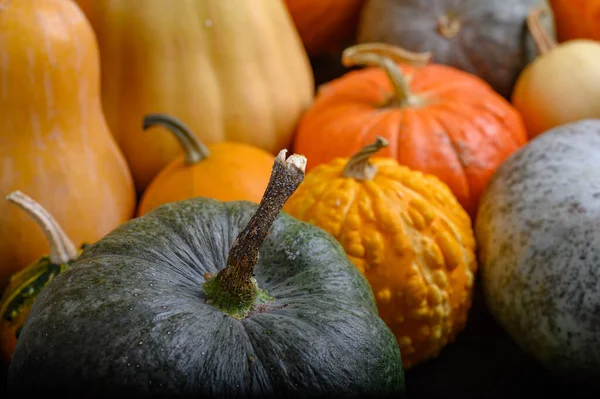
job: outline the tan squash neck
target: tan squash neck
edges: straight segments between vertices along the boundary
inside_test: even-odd
[[[146,115],[143,120],[143,129],[146,130],[156,125],[160,125],[168,129],[178,140],[184,151],[184,163],[187,165],[193,165],[210,156],[210,152],[206,146],[201,142],[197,138],[183,122],[176,118],[170,115],[157,113]]]
[[[49,243],[51,249],[49,257],[51,263],[59,265],[68,263],[76,258],[77,254],[77,249],[57,222],[49,212],[38,203],[28,196],[19,191],[13,191],[5,198],[9,201],[17,205],[29,215],[43,230]]]
[[[397,63],[406,63],[415,66],[421,66],[425,65],[431,61],[432,55],[430,52],[422,53],[411,52],[405,49],[387,44],[381,43],[366,43],[352,46],[344,50],[342,54],[342,64],[347,67],[358,66],[373,66],[378,67],[384,70],[388,77],[393,89],[393,93],[388,105],[397,106],[409,106],[419,101],[412,93],[408,82]]]
[[[388,142],[382,137],[377,137],[375,142],[362,148],[361,150],[350,158],[345,167],[343,173],[343,177],[348,178],[352,178],[358,180],[373,180],[377,172],[377,167],[370,162],[370,158],[381,149],[388,146]]]
[[[532,36],[537,48],[538,53],[541,55],[545,55],[557,46],[557,42],[553,39],[548,31],[544,26],[542,22],[542,17],[548,13],[548,9],[545,7],[539,7],[532,10],[527,17],[527,27]]]

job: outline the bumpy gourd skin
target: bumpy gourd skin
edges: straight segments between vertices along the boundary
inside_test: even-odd
[[[472,288],[477,265],[474,253],[475,245],[470,219],[446,185],[435,177],[411,170],[388,158],[374,158],[372,163],[378,169],[374,180],[359,180],[343,177],[342,173],[347,160],[339,158],[329,164],[321,165],[310,172],[284,208],[292,216],[317,225],[331,234],[342,244],[350,259],[368,280],[375,294],[380,315],[396,335],[401,351],[405,368],[433,357],[464,328],[471,302]]]

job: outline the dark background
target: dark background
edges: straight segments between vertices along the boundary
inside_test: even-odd
[[[589,398],[600,399],[600,390],[561,382],[557,377],[545,371],[537,362],[522,351],[495,321],[485,306],[479,282],[477,280],[474,301],[465,330],[458,335],[455,341],[447,345],[438,357],[406,371],[406,387],[408,399],[458,398],[463,399],[516,399],[520,398],[561,397],[570,399]]]

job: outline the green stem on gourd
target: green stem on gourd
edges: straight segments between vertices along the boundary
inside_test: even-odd
[[[166,128],[176,136],[184,151],[184,164],[189,165],[194,164],[210,156],[210,152],[206,146],[198,140],[196,136],[191,131],[183,122],[176,118],[166,114],[155,113],[146,115],[143,120],[143,129],[146,130],[156,125],[160,125]]]
[[[20,207],[23,210],[42,228],[46,236],[50,246],[50,253],[49,257],[52,264],[60,265],[69,263],[77,257],[78,253],[76,248],[64,231],[50,213],[38,203],[34,200],[20,191],[16,190],[7,195],[6,199]]]
[[[363,147],[361,150],[350,158],[345,167],[343,173],[343,177],[348,178],[353,178],[359,180],[372,180],[375,176],[377,172],[377,168],[370,161],[371,156],[372,156],[381,149],[388,146],[388,142],[382,137],[377,137],[374,143]]]
[[[545,7],[536,7],[527,15],[527,27],[532,36],[537,48],[538,53],[542,55],[546,54],[557,46],[557,42],[553,39],[541,21],[542,16],[546,15],[549,10]]]
[[[286,202],[303,180],[305,172],[306,158],[301,155],[293,154],[286,160],[286,150],[282,150],[275,159],[271,174],[270,180],[256,211],[244,229],[236,238],[229,252],[226,267],[213,276],[208,276],[203,288],[208,303],[212,304],[232,317],[243,318],[258,304],[267,302],[269,298],[267,293],[258,287],[253,277],[254,269],[258,261],[259,251],[269,232],[271,226]]]
[[[383,43],[365,43],[352,46],[344,50],[342,54],[342,64],[347,67],[358,66],[375,66],[383,69],[387,75],[393,88],[393,96],[389,103],[398,106],[403,106],[410,105],[413,97],[408,83],[397,63],[407,63],[414,66],[420,66],[425,65],[431,61],[432,55],[430,52],[418,53],[413,52],[391,45]]]

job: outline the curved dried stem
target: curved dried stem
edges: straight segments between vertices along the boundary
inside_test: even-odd
[[[356,66],[373,66],[381,68],[385,71],[393,88],[393,102],[399,105],[406,105],[410,103],[410,99],[412,95],[409,84],[397,64],[404,63],[419,67],[428,64],[432,58],[432,52],[416,53],[399,47],[383,43],[365,43],[352,46],[344,50],[342,54],[342,64],[347,67]]]
[[[48,211],[37,202],[22,192],[17,190],[7,195],[6,199],[20,207],[24,211],[41,227],[45,234],[49,243],[51,250],[49,255],[51,263],[59,265],[68,263],[76,258],[77,254],[77,250],[75,246],[58,223]]]
[[[342,175],[347,178],[353,178],[359,180],[372,180],[375,176],[377,172],[377,168],[372,164],[370,162],[370,158],[381,149],[388,146],[388,142],[382,137],[377,137],[375,142],[369,145],[365,146],[357,153],[350,158],[345,167]]]
[[[549,11],[547,7],[536,7],[527,15],[527,25],[536,45],[539,54],[543,55],[547,53],[557,46],[557,44],[548,31],[544,26],[542,22],[542,17],[548,13]]]
[[[156,113],[146,115],[143,120],[143,129],[146,130],[156,125],[160,125],[166,128],[176,136],[184,151],[184,164],[189,165],[194,164],[210,156],[210,152],[206,146],[200,142],[187,126],[180,120],[172,116],[165,114]]]

